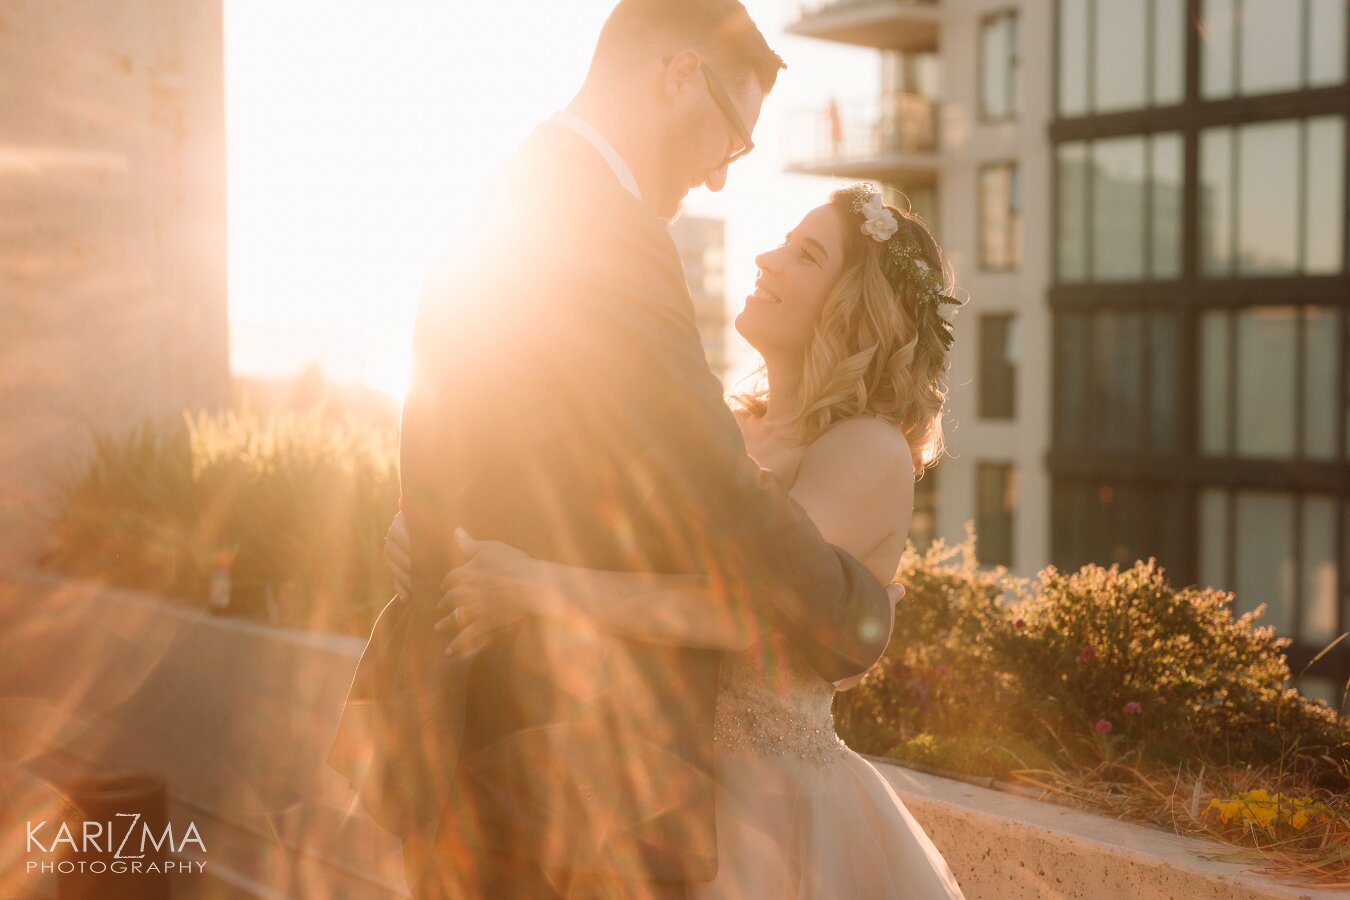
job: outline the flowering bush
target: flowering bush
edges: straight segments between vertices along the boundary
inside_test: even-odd
[[[205,602],[212,568],[229,570],[229,606],[234,613],[305,627],[366,633],[392,588],[382,560],[382,537],[396,510],[398,494],[396,435],[316,412],[262,417],[244,412],[189,418],[169,427],[144,426],[121,438],[98,437],[90,463],[67,480],[48,564],[83,575]]]
[[[1170,586],[1156,563],[1144,561],[1125,571],[1089,566],[1070,574],[1046,568],[1033,583],[978,568],[970,541],[957,548],[934,547],[925,555],[907,552],[897,576],[907,589],[887,654],[857,688],[838,697],[834,714],[842,737],[857,749],[1002,778],[1027,769],[1083,770],[1113,759],[1146,766],[1272,766],[1328,787],[1350,785],[1350,728],[1325,704],[1309,700],[1290,687],[1283,649],[1288,643],[1258,623],[1260,611],[1235,617],[1228,593]]]

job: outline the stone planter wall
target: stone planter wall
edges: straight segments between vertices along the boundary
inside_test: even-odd
[[[379,828],[357,807],[345,779],[323,763],[363,643],[362,639],[287,631],[184,609],[155,597],[43,576],[0,576],[0,779],[18,801],[11,810],[0,804],[0,896],[55,896],[50,881],[25,873],[24,821],[53,817],[53,785],[76,773],[124,769],[160,773],[168,780],[170,816],[179,835],[194,822],[206,847],[206,875],[176,875],[175,896],[388,898],[407,895],[398,839]],[[13,811],[19,822],[3,821]]]
[[[23,818],[40,818],[53,807],[49,783],[79,771],[122,768],[162,773],[168,779],[172,819],[197,824],[207,847],[207,879],[180,875],[176,896],[389,898],[406,895],[399,844],[356,807],[345,780],[322,763],[363,642],[358,639],[286,631],[185,610],[157,598],[32,574],[0,576],[0,774],[20,822],[0,821],[0,896],[54,897],[50,882],[23,874]],[[1272,883],[1233,863],[1213,860],[1225,847],[931,775],[873,760],[949,861],[970,900],[1173,900],[1350,898],[1350,891],[1301,891]]]

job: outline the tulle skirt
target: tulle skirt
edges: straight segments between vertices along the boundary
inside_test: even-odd
[[[909,900],[947,900],[964,897],[945,861],[884,777],[866,760],[849,750],[822,764],[791,755],[763,756],[751,750],[719,748],[717,818],[719,866],[715,880],[688,886],[688,900],[818,900],[902,898]]]

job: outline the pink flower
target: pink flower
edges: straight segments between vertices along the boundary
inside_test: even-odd
[[[1102,734],[1109,733],[1113,730],[1113,725],[1109,720],[1101,719],[1096,722],[1094,727],[1097,732]]]
[[[1092,663],[1096,658],[1096,651],[1094,646],[1090,644],[1084,644],[1080,651],[1080,660],[1084,663]]]
[[[1142,704],[1137,701],[1128,701],[1123,708],[1123,712],[1128,715],[1138,715],[1142,713]]]
[[[1019,631],[1023,630],[1025,626],[1024,620],[1020,615],[1013,620],[1012,625],[1015,631]]]

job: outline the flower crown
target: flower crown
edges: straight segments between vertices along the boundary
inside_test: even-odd
[[[864,182],[847,189],[846,194],[851,198],[853,211],[863,216],[862,233],[883,245],[882,270],[893,285],[909,282],[915,286],[917,295],[917,318],[921,334],[927,334],[941,343],[944,351],[949,351],[954,341],[953,324],[940,313],[943,305],[960,306],[961,302],[947,294],[941,271],[920,247],[910,227],[902,229],[894,213],[886,207],[879,192],[869,183]]]

